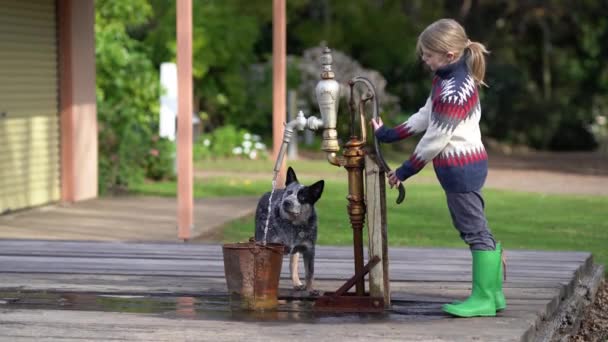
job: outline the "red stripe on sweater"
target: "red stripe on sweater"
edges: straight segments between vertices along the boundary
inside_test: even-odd
[[[433,112],[442,115],[446,116],[450,118],[455,118],[461,120],[466,119],[477,103],[478,99],[478,91],[475,89],[471,95],[462,103],[464,104],[453,103],[446,101],[439,95],[437,96],[433,104]],[[441,90],[439,90],[439,94],[440,94]]]
[[[401,124],[395,128],[395,130],[397,133],[400,139],[404,139],[412,135],[413,135],[414,132],[408,127],[404,124]]]
[[[484,150],[473,150],[461,154],[457,154],[439,155],[433,159],[433,165],[436,167],[463,167],[467,165],[477,163],[482,161],[487,160],[487,152]]]
[[[426,161],[415,153],[410,157],[409,161],[413,168],[417,169],[415,170],[419,170],[421,169],[426,165]]]

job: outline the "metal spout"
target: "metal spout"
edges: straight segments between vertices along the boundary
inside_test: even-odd
[[[342,164],[336,153],[340,150],[336,128],[337,115],[339,103],[340,87],[339,83],[335,79],[335,75],[332,69],[332,65],[333,59],[329,48],[325,47],[322,55],[320,59],[322,65],[321,80],[317,85],[315,91],[316,96],[323,122],[323,135],[322,150],[326,152],[328,161],[333,165],[341,166]]]
[[[280,150],[275,163],[274,170],[276,175],[280,170],[284,156],[287,150],[289,144],[293,136],[295,130],[301,131],[306,128],[315,131],[323,126],[323,122],[316,117],[312,116],[306,119],[302,111],[299,111],[295,119],[285,124],[283,139]]]

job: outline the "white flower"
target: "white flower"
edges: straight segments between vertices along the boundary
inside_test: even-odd
[[[203,144],[203,146],[207,147],[210,146],[211,142],[209,139],[204,139]]]
[[[252,146],[253,145],[251,141],[244,141],[242,144],[242,146],[246,149],[250,149]]]
[[[248,141],[249,140],[251,139],[251,134],[249,133],[245,133],[243,136],[244,140]]]
[[[234,149],[233,147],[232,153],[236,155],[241,155],[243,153],[243,149],[240,147],[235,147]]]
[[[252,159],[256,159],[257,157],[257,152],[254,150],[249,153],[249,158]]]
[[[252,140],[256,142],[258,142],[262,139],[261,138],[259,135],[255,134],[252,135]]]
[[[256,142],[254,146],[254,148],[258,150],[262,150],[266,149],[266,148],[265,144],[258,142]]]
[[[601,126],[602,126],[606,125],[607,121],[607,120],[606,116],[601,115],[597,115],[595,118],[596,123]]]

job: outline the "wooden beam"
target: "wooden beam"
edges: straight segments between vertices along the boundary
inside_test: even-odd
[[[178,221],[178,239],[188,240],[191,236],[191,231],[193,223],[193,187],[192,132],[192,61],[192,0],[177,0],[177,11],[176,25],[177,39],[177,59],[178,81],[177,151],[178,205],[177,211]]]
[[[273,0],[273,160],[277,158],[281,147],[283,136],[286,111],[286,7],[285,0]],[[278,187],[283,187],[285,180],[286,170],[284,157],[276,183]]]
[[[367,154],[365,158],[366,182],[367,223],[368,227],[369,259],[376,257],[380,258],[382,262],[379,266],[375,267],[370,271],[369,282],[370,295],[374,297],[384,297],[384,302],[387,309],[391,304],[391,298],[389,278],[388,246],[387,237],[386,191],[385,178],[385,174],[380,168],[378,164]]]

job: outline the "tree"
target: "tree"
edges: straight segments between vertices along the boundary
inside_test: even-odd
[[[255,0],[207,1],[196,0],[193,3],[193,68],[195,105],[202,113],[206,131],[225,124],[238,124],[239,120],[251,114],[251,108],[246,108],[247,100],[247,85],[245,76],[250,65],[258,61],[254,53],[255,45],[258,40],[261,26],[271,18],[271,6],[267,1]],[[157,67],[163,62],[175,60],[176,39],[175,24],[176,13],[174,1],[152,0],[155,16],[148,27],[144,41],[152,50],[152,60]]]
[[[96,79],[99,132],[99,192],[103,193],[108,190],[124,189],[133,184],[143,180],[145,173],[144,165],[150,146],[158,116],[159,79],[156,71],[149,57],[147,47],[129,35],[129,29],[145,24],[152,14],[152,9],[146,0],[100,0],[95,2],[96,11],[95,24],[97,81]]]

